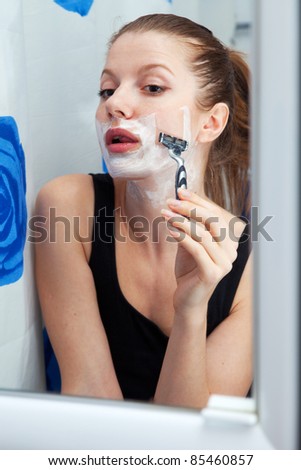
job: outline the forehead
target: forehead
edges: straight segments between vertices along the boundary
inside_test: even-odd
[[[123,34],[114,42],[109,51],[106,62],[106,65],[116,62],[125,60],[133,65],[137,62],[143,63],[154,62],[167,63],[174,66],[185,65],[185,60],[187,57],[187,52],[183,42],[180,38],[175,37],[159,32],[149,31],[151,32],[128,32]]]

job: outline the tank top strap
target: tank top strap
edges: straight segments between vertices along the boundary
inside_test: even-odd
[[[105,243],[113,243],[114,231],[114,187],[112,177],[108,174],[91,174],[93,179],[95,199],[94,204],[94,240],[99,240]]]

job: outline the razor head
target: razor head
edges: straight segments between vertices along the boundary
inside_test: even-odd
[[[188,146],[188,142],[182,139],[168,135],[160,131],[159,138],[159,142],[168,148],[170,157],[175,160],[178,166],[176,173],[175,184],[175,195],[176,199],[179,199],[178,190],[180,188],[187,188],[187,178],[186,171],[183,158],[181,157],[181,153],[186,150],[187,150]]]
[[[161,143],[169,149],[180,155],[182,152],[187,150],[188,146],[188,142],[185,140],[175,137],[166,134],[162,132],[160,132],[159,137],[159,142]]]

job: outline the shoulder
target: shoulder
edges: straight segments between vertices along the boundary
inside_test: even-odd
[[[65,214],[86,215],[88,212],[93,214],[94,196],[94,190],[92,177],[90,175],[80,174],[71,174],[58,177],[46,183],[40,190],[36,199],[36,211],[37,215],[41,215],[49,211],[50,206],[56,208],[59,212],[63,212]]]
[[[44,227],[49,235],[44,243],[37,244],[39,254],[43,248],[43,258],[46,251],[50,253],[52,257],[59,254],[65,254],[71,250],[73,254],[78,253],[80,257],[84,254],[87,261],[90,255],[91,249],[94,209],[94,190],[92,177],[84,174],[72,174],[55,178],[44,185],[39,192],[36,199],[35,212],[35,217],[41,217],[43,221]],[[57,243],[47,243],[55,240]]]

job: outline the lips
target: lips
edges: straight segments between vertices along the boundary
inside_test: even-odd
[[[140,140],[137,136],[126,130],[121,128],[112,128],[107,131],[106,136],[106,144],[107,148],[110,153],[123,153],[135,150],[141,145]]]

